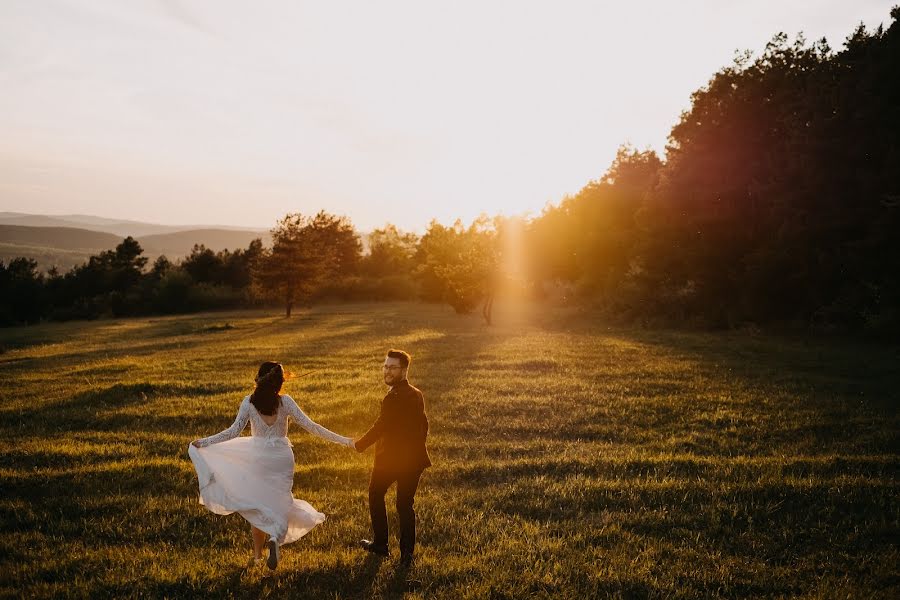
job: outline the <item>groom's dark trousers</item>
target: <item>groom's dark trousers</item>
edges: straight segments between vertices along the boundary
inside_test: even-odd
[[[359,452],[376,443],[375,460],[369,487],[369,506],[375,544],[386,546],[388,541],[388,525],[384,497],[389,487],[397,481],[397,508],[400,524],[400,551],[404,555],[413,553],[416,535],[416,520],[414,508],[414,498],[422,473],[431,463],[425,444],[428,431],[428,421],[424,407],[424,398],[421,391],[404,380],[392,387],[390,392],[383,399],[379,416],[371,428],[355,443]]]
[[[413,554],[416,536],[416,517],[414,509],[414,497],[422,472],[416,471],[400,474],[374,469],[372,473],[369,488],[369,505],[374,537],[373,542],[378,545],[387,545],[388,539],[388,523],[385,502],[385,495],[389,487],[396,481],[397,485],[396,504],[400,527],[399,546],[402,555]]]

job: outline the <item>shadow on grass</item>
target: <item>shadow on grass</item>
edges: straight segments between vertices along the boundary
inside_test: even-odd
[[[6,413],[2,427],[12,429],[20,435],[28,433],[46,436],[46,432],[107,430],[113,427],[109,421],[122,420],[114,426],[123,426],[153,419],[152,415],[148,416],[140,415],[135,416],[117,415],[115,411],[142,403],[148,403],[158,397],[196,397],[213,396],[235,391],[235,386],[220,384],[197,384],[193,385],[171,384],[155,384],[148,382],[125,384],[119,383],[100,389],[92,390],[76,394],[66,401],[42,405],[26,410]]]
[[[770,566],[791,567],[801,560],[811,564],[829,564],[831,568],[853,570],[865,555],[890,552],[893,536],[897,533],[898,514],[892,500],[896,492],[894,478],[867,479],[838,486],[831,480],[783,481],[730,483],[725,487],[717,477],[704,482],[688,479],[648,482],[639,479],[609,487],[588,478],[564,487],[557,486],[549,490],[540,478],[521,483],[514,488],[502,488],[494,496],[493,509],[537,523],[552,523],[576,538],[572,543],[584,549],[608,546],[617,531],[627,532],[629,539],[655,547],[689,547],[708,557],[727,556],[745,564],[762,562]]]
[[[448,487],[473,485],[496,486],[509,485],[524,481],[546,478],[556,481],[580,477],[590,480],[634,480],[636,485],[648,480],[669,482],[675,485],[699,485],[706,480],[714,480],[719,483],[740,484],[759,481],[767,477],[808,479],[812,481],[828,480],[839,477],[853,477],[887,481],[900,478],[900,464],[890,456],[839,456],[822,459],[806,457],[777,457],[770,459],[745,460],[722,457],[715,459],[686,455],[677,458],[669,457],[657,458],[649,455],[645,458],[636,458],[609,460],[600,457],[588,460],[577,460],[558,457],[539,457],[509,462],[463,464],[431,475],[434,481]]]
[[[97,589],[101,597],[137,596],[162,597],[257,598],[265,597],[313,598],[350,598],[369,599],[375,596],[373,586],[385,561],[367,554],[351,564],[341,563],[327,567],[308,570],[290,570],[282,567],[271,573],[263,567],[252,567],[242,566],[229,569],[219,576],[200,580],[184,578],[173,581],[161,581],[150,578],[118,584],[108,584]],[[389,597],[402,597],[405,590],[405,581],[390,584]]]
[[[896,408],[900,402],[900,345],[853,342],[837,343],[828,340],[791,338],[774,336],[748,336],[737,333],[708,334],[687,332],[634,330],[627,333],[624,338],[670,355],[685,358],[700,366],[703,372],[710,376],[728,376],[754,385],[762,391],[779,388],[798,393],[819,392],[819,401],[845,400],[875,408]]]
[[[185,342],[181,341],[165,341],[167,342],[128,344],[119,343],[87,351],[71,353],[67,352],[46,356],[28,356],[8,359],[4,362],[0,362],[0,374],[12,377],[18,374],[34,369],[38,364],[42,370],[47,368],[49,362],[55,371],[62,372],[72,368],[77,368],[89,362],[103,358],[129,358],[153,355],[185,348]]]
[[[214,333],[216,341],[228,342],[232,340],[257,339],[266,329],[279,336],[298,334],[295,340],[300,351],[305,350],[313,354],[331,353],[343,345],[348,345],[359,332],[346,330],[354,321],[339,313],[320,317],[300,316],[289,319],[277,318],[252,328],[245,328],[240,325],[226,327],[222,325],[221,318],[212,318],[208,315],[171,321],[138,331],[129,331],[125,336],[96,339],[97,348],[76,352],[66,352],[64,348],[58,353],[45,356],[30,356],[8,357],[0,359],[0,375],[12,377],[28,371],[38,365],[45,369],[50,362],[55,371],[62,372],[77,368],[87,363],[106,358],[138,358],[180,350],[184,351],[210,344],[210,333]],[[271,357],[254,357],[251,349],[247,350],[248,363],[260,362]],[[22,345],[20,349],[35,346],[36,342]],[[55,343],[59,340],[47,339],[47,343]]]

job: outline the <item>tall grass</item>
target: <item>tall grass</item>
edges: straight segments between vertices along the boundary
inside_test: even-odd
[[[396,304],[326,306],[286,319],[256,312],[45,325],[0,331],[0,596],[60,596],[388,598],[492,598],[899,597],[898,408],[900,352],[894,347],[727,334],[608,329],[585,315],[549,315],[501,322],[491,329],[442,307]],[[372,421],[384,391],[379,368],[387,347],[404,347],[414,356],[410,379],[425,392],[432,427],[428,443],[435,466],[427,472],[417,497],[419,540],[416,563],[408,572],[397,564],[395,515],[390,507],[394,559],[379,562],[353,546],[369,533],[366,487],[372,459],[291,429],[297,463],[294,492],[328,515],[328,521],[285,550],[276,575],[246,565],[251,552],[248,527],[239,516],[215,516],[197,504],[197,481],[185,451],[189,441],[229,426],[261,360],[278,359],[296,372],[315,371],[286,388],[313,419],[340,433],[359,436]]]

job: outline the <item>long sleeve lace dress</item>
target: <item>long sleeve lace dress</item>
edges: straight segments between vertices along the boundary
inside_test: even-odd
[[[279,545],[295,541],[325,520],[325,516],[305,501],[292,496],[294,461],[292,446],[287,437],[288,417],[307,431],[325,440],[349,446],[353,443],[351,439],[334,433],[311,420],[289,395],[282,395],[275,421],[269,426],[251,402],[249,395],[243,399],[234,422],[229,428],[217,434],[197,441],[197,447],[189,446],[189,454],[198,476],[201,503],[214,513],[225,514],[237,512],[253,525],[273,537]],[[249,422],[251,426],[251,436],[239,436]]]

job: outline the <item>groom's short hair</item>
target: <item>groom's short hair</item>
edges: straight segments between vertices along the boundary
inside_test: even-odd
[[[387,357],[399,359],[403,367],[407,368],[411,362],[411,358],[410,354],[402,350],[396,349],[390,349],[387,353]]]

